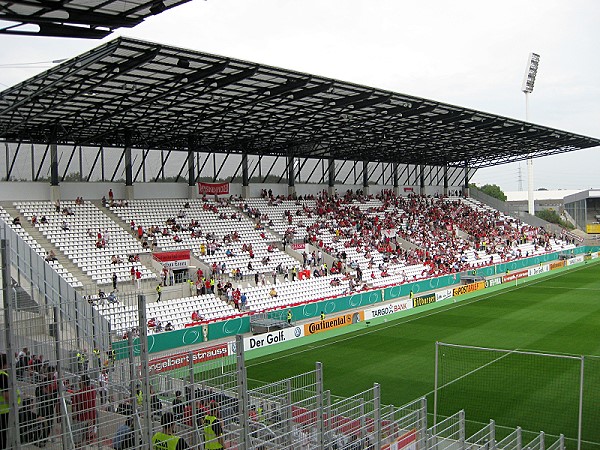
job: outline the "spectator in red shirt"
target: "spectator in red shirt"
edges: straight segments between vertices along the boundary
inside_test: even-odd
[[[76,448],[84,448],[93,435],[94,427],[96,424],[96,391],[90,384],[90,378],[85,374],[81,376],[80,385],[80,389],[72,396],[73,430],[73,435]]]

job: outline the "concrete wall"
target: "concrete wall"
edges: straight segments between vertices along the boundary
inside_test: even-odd
[[[72,200],[79,196],[87,200],[98,200],[104,196],[108,197],[108,191],[112,188],[115,200],[127,198],[126,188],[123,183],[97,182],[65,182],[58,185],[61,200]],[[0,201],[39,200],[51,200],[51,188],[47,182],[0,182]],[[189,198],[189,188],[187,183],[151,182],[147,183],[138,183],[133,186],[133,194],[135,199]],[[259,197],[262,189],[272,190],[274,195],[288,195],[288,188],[287,183],[269,183],[264,185],[250,184],[250,197]],[[297,195],[316,195],[324,190],[328,189],[327,184],[296,184],[295,188]],[[334,186],[338,194],[342,195],[349,189],[356,191],[362,189],[362,185],[347,184]],[[443,186],[426,186],[426,194],[431,196],[443,193]],[[368,190],[372,194],[377,194],[383,189],[393,190],[393,186],[385,185],[371,185]],[[230,184],[230,195],[242,195],[243,191],[241,184]],[[399,194],[406,196],[413,192],[419,194],[419,186],[412,186],[413,191],[404,192],[404,186],[399,186]],[[192,187],[193,192],[197,196],[197,187]],[[452,187],[449,189],[459,189],[459,187]]]

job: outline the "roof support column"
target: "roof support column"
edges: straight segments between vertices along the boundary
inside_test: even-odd
[[[249,179],[248,164],[248,154],[244,152],[242,155],[242,162],[241,160],[242,168],[242,197],[246,198],[250,197]]]
[[[125,165],[125,198],[129,200],[133,200],[135,196],[134,195],[133,181],[132,164],[132,150],[131,145],[132,137],[132,133],[130,129],[125,129],[125,147],[124,151]]]
[[[425,195],[425,165],[421,164],[420,166],[419,181],[419,188],[420,195]]]
[[[51,184],[50,193],[51,201],[55,201],[60,199],[60,193],[58,171],[58,164],[57,139],[56,137],[57,133],[57,127],[54,127],[52,131],[50,145],[50,186]]]
[[[448,196],[448,166],[446,163],[443,168],[443,194],[444,196]]]
[[[363,160],[363,180],[362,184],[363,190],[363,195],[369,195],[369,183],[368,168],[368,164],[369,164],[367,160]]]
[[[295,161],[293,149],[288,149],[287,161],[288,177],[288,195],[295,196],[296,193],[295,188],[295,180],[296,176],[295,167]]]
[[[189,135],[188,138],[187,164],[188,168],[188,198],[193,199],[198,198],[198,191],[196,187],[196,174],[195,159],[195,155],[197,148],[197,141],[193,135]]]
[[[335,189],[335,161],[333,158],[329,158],[328,161],[328,194],[330,195],[334,195],[336,190]]]
[[[398,167],[398,163],[394,162],[392,166],[392,173],[393,183],[394,193],[397,197],[399,194],[399,180]]]
[[[464,166],[464,183],[462,191],[462,193],[465,198],[470,196],[469,195],[469,170],[468,161],[465,161]]]

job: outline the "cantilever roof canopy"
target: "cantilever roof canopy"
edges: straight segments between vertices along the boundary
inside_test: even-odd
[[[298,72],[127,38],[118,38],[0,93],[0,140],[18,141],[177,150],[187,150],[190,145],[197,151],[277,155],[433,165],[485,167],[522,159],[566,152],[600,145],[600,140],[482,112],[416,97]]]
[[[175,6],[185,3],[190,0],[0,0],[0,21],[7,21],[6,25],[0,23],[0,34],[9,34],[43,36],[84,38],[101,39],[116,29],[122,27],[132,27],[140,23],[149,16],[155,15]]]

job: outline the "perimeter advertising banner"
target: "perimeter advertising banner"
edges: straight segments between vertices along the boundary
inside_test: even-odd
[[[524,278],[528,277],[528,272],[529,271],[526,270],[522,271],[511,273],[508,274],[503,277],[503,282],[505,283],[518,280]]]
[[[183,352],[149,360],[149,368],[152,373],[162,373],[184,367],[189,365],[189,352]],[[196,364],[224,357],[229,355],[229,347],[227,343],[197,349],[192,351],[193,364]]]
[[[502,277],[497,277],[493,278],[487,279],[485,281],[486,288],[487,288],[499,285],[502,283]]]
[[[532,276],[544,273],[549,271],[550,269],[549,265],[545,265],[537,267],[528,269],[528,276]]]
[[[453,289],[453,295],[454,297],[481,290],[485,288],[485,281],[480,281],[476,282],[465,285],[460,286]],[[524,273],[527,274],[527,272]]]
[[[229,183],[226,182],[222,183],[217,183],[199,182],[198,184],[199,194],[204,195],[204,194],[209,195],[222,195],[229,194],[230,189],[229,188]]]
[[[154,259],[158,261],[165,267],[175,269],[184,269],[189,267],[190,263],[190,250],[176,250],[178,251],[158,252],[154,252],[153,255]]]
[[[566,263],[567,265],[567,266],[582,262],[584,261],[584,256],[582,255],[580,255],[573,258],[568,259]]]
[[[412,302],[409,300],[404,300],[402,301],[396,302],[381,306],[377,308],[368,309],[364,311],[364,316],[365,320],[370,320],[375,318],[384,316],[407,310],[412,308]]]
[[[244,338],[244,350],[251,350],[285,342],[305,336],[304,335],[302,327],[298,326],[290,327],[284,329],[253,336]]]
[[[309,323],[304,325],[304,335],[312,335],[318,333],[327,331],[331,329],[339,328],[363,321],[364,321],[364,312],[359,310],[358,312],[346,314],[329,319]]]
[[[435,292],[436,299],[436,303],[437,302],[448,299],[453,297],[453,290],[451,289],[443,289],[445,290]]]
[[[554,270],[565,267],[565,261],[563,260],[555,262],[554,262],[549,265],[550,270]]]
[[[436,297],[435,293],[431,293],[431,294],[425,296],[417,297],[413,298],[413,308],[415,308],[436,302]]]

